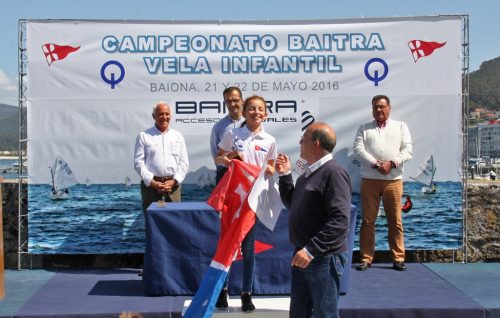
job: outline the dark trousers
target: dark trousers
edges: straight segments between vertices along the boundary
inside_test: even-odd
[[[251,293],[253,288],[253,279],[255,263],[255,249],[254,251],[255,243],[255,224],[249,231],[243,240],[241,244],[241,250],[243,258],[243,275],[242,292],[247,292]],[[229,271],[223,286],[223,289],[227,289],[228,287],[230,271]]]
[[[150,187],[146,187],[142,180],[140,186],[141,191],[142,205],[143,213],[145,214],[147,209],[151,204],[151,203],[160,201],[164,197],[165,202],[181,202],[181,185],[179,184],[177,188],[171,193],[160,194],[154,189]]]
[[[223,166],[218,166],[217,164],[216,169],[216,185],[217,185],[224,175],[224,173],[229,169]]]

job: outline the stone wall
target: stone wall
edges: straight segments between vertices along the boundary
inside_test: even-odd
[[[499,203],[500,195],[500,181],[495,182],[471,183],[467,189],[468,208],[467,213],[467,260],[465,260],[461,250],[417,250],[407,251],[407,262],[500,262],[500,207]],[[20,268],[117,268],[121,267],[136,268],[141,266],[143,254],[135,254],[83,255],[22,255]],[[18,183],[13,183],[3,184],[3,211],[5,267],[13,269],[18,268],[18,199]],[[390,262],[389,252],[385,251],[376,251],[376,262]],[[356,250],[353,256],[353,263],[358,260],[359,254]],[[27,227],[21,234],[23,239],[27,239]]]
[[[467,228],[468,262],[489,261],[500,262],[500,182],[494,182],[476,183],[469,185],[467,193],[468,197]]]
[[[3,213],[4,257],[5,268],[17,268],[18,232],[18,187],[17,183],[3,183],[1,186],[3,193],[2,197]]]

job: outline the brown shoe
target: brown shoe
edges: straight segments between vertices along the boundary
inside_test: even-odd
[[[365,271],[372,266],[371,265],[371,264],[366,262],[362,262],[355,268],[359,271]]]
[[[398,261],[393,263],[393,269],[399,271],[406,271],[406,267],[403,261]]]

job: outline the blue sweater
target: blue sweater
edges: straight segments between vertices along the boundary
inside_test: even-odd
[[[341,166],[337,164],[335,160],[330,160],[313,172],[306,178],[303,173],[298,179],[294,187],[291,174],[279,177],[279,187],[281,199],[283,203],[289,211],[289,240],[298,249],[305,247],[314,256],[337,254],[347,251],[347,241],[351,204],[351,194],[352,190],[349,176]]]

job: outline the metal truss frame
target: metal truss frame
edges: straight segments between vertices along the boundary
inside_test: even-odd
[[[28,139],[27,124],[27,100],[28,102],[27,90],[28,58],[26,49],[27,25],[27,20],[19,20],[18,25],[18,78],[19,134],[18,154],[19,158],[18,189],[18,260],[17,267],[20,271],[26,264],[31,263],[28,248],[28,170],[23,163],[27,162],[27,143]]]
[[[28,140],[27,121],[28,85],[27,81],[29,60],[26,49],[27,28],[28,20],[21,19],[18,23],[18,80],[19,112],[19,144],[18,148],[19,158],[18,215],[18,270],[23,269],[27,266],[31,267],[31,256],[28,250],[28,170],[22,163],[27,162],[27,148]],[[463,187],[462,196],[462,209],[463,213],[462,234],[462,246],[460,247],[462,254],[462,262],[467,263],[468,257],[467,204],[468,206],[467,185],[467,179],[468,147],[467,143],[468,129],[469,95],[469,14],[460,15],[462,22],[462,50],[461,54],[462,72],[462,131],[461,133],[463,141],[462,166],[461,174]],[[453,262],[456,256],[453,255]]]
[[[469,103],[469,51],[470,47],[469,38],[469,15],[461,15],[462,23],[462,50],[461,54],[462,64],[462,136],[463,140],[462,163],[462,173],[461,171],[463,189],[462,192],[462,209],[463,213],[462,220],[462,237],[463,241],[462,248],[462,262],[467,264],[468,258],[468,197],[467,193],[468,181],[468,125]]]

